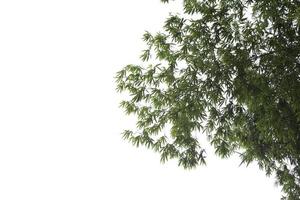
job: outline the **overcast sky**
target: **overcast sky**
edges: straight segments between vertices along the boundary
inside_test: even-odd
[[[168,199],[227,200],[280,199],[280,188],[274,186],[274,179],[268,178],[254,165],[247,167],[239,167],[239,159],[221,160],[209,155],[208,166],[201,166],[195,170],[186,171],[178,167],[174,160],[162,165],[156,153],[142,148],[137,149],[121,139],[121,130],[135,126],[133,118],[125,116],[118,106],[122,96],[115,92],[114,77],[116,72],[129,63],[139,63],[139,56],[143,46],[141,38],[145,30],[158,31],[169,12],[177,9],[181,1],[168,5],[162,4],[157,0],[71,0],[1,0],[0,5],[0,200],[107,200],[122,199],[139,200]]]

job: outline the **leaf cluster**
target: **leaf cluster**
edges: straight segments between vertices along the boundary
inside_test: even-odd
[[[176,157],[181,165],[186,168],[192,168],[205,162],[205,152],[194,132],[206,134],[217,155],[224,158],[236,153],[240,155],[242,164],[249,164],[254,161],[269,175],[275,172],[277,179],[277,183],[281,185],[285,194],[284,199],[292,200],[300,198],[300,25],[300,2],[296,0],[230,0],[226,1],[216,0],[183,0],[183,15],[175,14],[166,19],[162,32],[155,34],[145,33],[143,38],[148,48],[142,52],[141,58],[146,66],[128,65],[116,74],[117,91],[124,92],[129,92],[131,99],[120,103],[127,114],[134,114],[138,117],[137,124],[138,132],[126,131],[122,135],[136,146],[144,145],[160,153],[162,162]],[[159,64],[149,64],[153,55],[155,60]],[[168,0],[161,1],[168,4]]]

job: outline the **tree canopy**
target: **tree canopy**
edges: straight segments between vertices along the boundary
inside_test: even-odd
[[[153,34],[146,31],[143,37],[147,47],[142,53],[141,57],[142,65],[128,65],[116,74],[117,91],[129,93],[129,98],[120,103],[126,113],[137,115],[136,130],[127,130],[123,132],[123,137],[137,146],[143,145],[160,153],[162,163],[171,158],[178,159],[179,165],[185,168],[192,168],[205,163],[206,154],[196,134],[205,134],[208,140],[215,150],[216,154],[223,158],[238,153],[241,158],[241,162],[247,165],[252,162],[258,163],[259,167],[265,171],[267,175],[274,174],[284,193],[282,198],[290,200],[300,199],[300,12],[300,0],[183,0],[182,14],[172,14],[166,19],[161,32]],[[160,0],[166,4],[170,0]]]

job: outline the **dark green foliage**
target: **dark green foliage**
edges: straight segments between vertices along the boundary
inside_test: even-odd
[[[205,152],[198,140],[195,133],[204,133],[215,150],[216,154],[222,157],[227,157],[234,153],[239,153],[242,163],[248,164],[254,161],[269,175],[275,173],[279,184],[283,187],[285,195],[284,199],[300,199],[300,19],[300,1],[292,0],[224,0],[183,0],[183,15],[172,15],[166,20],[162,32],[154,35],[147,32],[143,38],[148,47],[143,53],[141,57],[146,67],[129,65],[117,73],[116,79],[118,91],[127,91],[130,95],[130,99],[121,103],[126,112],[135,114],[138,118],[137,125],[138,132],[125,131],[123,136],[137,146],[144,145],[160,153],[162,162],[175,157],[184,168],[191,168],[205,163]],[[168,0],[161,0],[167,4]],[[157,63],[152,65],[148,62]]]

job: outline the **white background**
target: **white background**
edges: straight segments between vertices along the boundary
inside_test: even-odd
[[[124,115],[118,106],[122,95],[115,93],[114,77],[116,72],[129,63],[138,63],[143,44],[141,38],[145,30],[158,31],[169,12],[178,9],[179,1],[169,5],[162,4],[157,0],[109,0],[50,0],[0,0],[0,200],[21,200],[25,199],[36,200],[88,200],[115,199],[145,200],[160,199],[196,199],[209,200],[226,199],[231,200],[280,199],[280,188],[274,186],[274,180],[266,177],[256,166],[240,167],[238,159],[221,160],[209,155],[208,166],[201,166],[195,170],[185,171],[172,161],[162,165],[159,161],[159,156],[151,151],[141,148],[137,149],[121,139],[120,133],[123,129],[133,127],[132,118]]]

